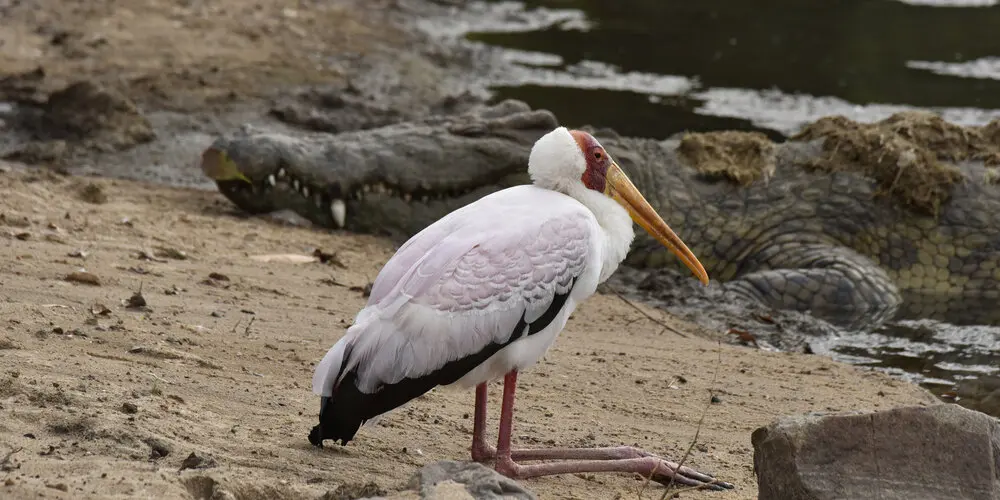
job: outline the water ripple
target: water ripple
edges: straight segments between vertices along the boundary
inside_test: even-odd
[[[956,7],[960,8],[977,7],[991,7],[1000,4],[1000,0],[895,0],[901,3],[914,6],[947,7]]]
[[[746,120],[758,127],[775,130],[786,135],[795,134],[806,124],[824,116],[839,115],[861,122],[872,122],[884,119],[897,112],[921,109],[936,112],[947,120],[960,125],[984,125],[1000,117],[1000,110],[968,107],[920,107],[903,104],[879,103],[853,103],[837,97],[790,93],[777,89],[761,89],[702,87],[696,75],[668,75],[630,71],[624,72],[617,66],[600,61],[586,60],[567,66],[560,55],[544,52],[518,50],[493,46],[466,39],[461,42],[496,55],[497,63],[486,70],[486,79],[495,87],[535,86],[630,92],[647,95],[653,105],[662,97],[676,96],[693,100],[695,114]],[[519,2],[484,3],[471,1],[465,10],[458,11],[447,19],[425,20],[422,25],[427,32],[453,39],[462,39],[470,33],[496,33],[527,32],[551,29],[589,29],[592,25],[583,11],[575,9],[526,8]],[[906,66],[950,75],[1000,79],[1000,58],[986,58],[966,63],[941,63],[911,60]]]
[[[985,57],[978,59],[957,63],[952,63],[936,61],[907,61],[906,66],[910,68],[929,71],[935,74],[947,76],[954,76],[967,78],[988,79],[1000,80],[1000,57]]]

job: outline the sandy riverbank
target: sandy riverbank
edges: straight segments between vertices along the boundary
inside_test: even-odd
[[[466,459],[473,394],[439,389],[390,415],[346,448],[312,449],[305,439],[319,405],[310,390],[311,368],[364,304],[363,290],[393,250],[387,242],[363,236],[329,233],[236,216],[218,193],[97,179],[83,196],[80,178],[15,172],[0,175],[1,238],[8,249],[0,269],[2,288],[0,351],[0,456],[16,447],[2,489],[9,498],[29,498],[38,493],[63,498],[147,497],[182,498],[202,475],[242,485],[249,498],[264,498],[279,490],[285,498],[312,498],[329,489],[372,482],[389,491],[399,487],[418,466],[439,459]],[[915,386],[816,356],[773,353],[716,343],[710,333],[650,310],[688,337],[667,332],[615,296],[598,296],[582,306],[543,363],[523,375],[515,431],[518,444],[529,446],[635,444],[669,456],[681,457],[691,440],[713,389],[722,402],[710,405],[689,463],[737,483],[736,493],[694,493],[691,498],[755,498],[750,432],[780,415],[811,411],[884,408],[934,399]],[[621,475],[586,477],[569,476],[525,481],[544,498],[636,498],[639,480]],[[317,248],[336,257],[332,264],[257,260],[271,254],[309,255]],[[177,471],[191,452],[217,462],[211,469]],[[83,270],[101,284],[68,281],[66,277]],[[141,288],[147,306],[128,308],[128,299]]]

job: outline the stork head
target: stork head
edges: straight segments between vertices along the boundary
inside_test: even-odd
[[[710,279],[701,263],[686,245],[656,212],[616,162],[596,139],[587,132],[559,127],[540,138],[534,145],[530,153],[528,172],[535,184],[567,193],[579,192],[580,187],[598,192],[614,200],[626,209],[631,219],[672,252],[707,286]]]

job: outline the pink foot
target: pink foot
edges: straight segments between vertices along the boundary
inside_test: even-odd
[[[496,456],[496,451],[494,447],[481,441],[478,442],[474,441],[471,450],[472,461],[483,463],[490,462],[494,460]]]
[[[674,484],[718,490],[733,489],[733,484],[717,480],[712,476],[664,459],[640,449],[627,446],[594,448],[512,449],[510,443],[517,372],[513,371],[505,376],[497,447],[493,448],[486,443],[484,435],[487,391],[484,383],[476,388],[476,415],[472,448],[473,459],[478,462],[486,462],[495,458],[495,469],[500,473],[515,480],[550,475],[572,473],[636,473],[664,485]],[[517,461],[547,461],[542,463],[523,465]]]
[[[596,473],[609,472],[636,473],[664,485],[700,486],[716,490],[731,489],[733,485],[716,479],[712,476],[667,460],[634,447],[623,446],[603,448],[587,448],[527,449],[511,450],[510,457],[497,457],[495,469],[506,476],[516,479],[521,479],[548,475],[585,472]],[[550,462],[526,465],[514,461],[544,460],[565,460],[561,462]]]

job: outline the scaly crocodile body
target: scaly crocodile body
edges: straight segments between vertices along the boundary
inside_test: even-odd
[[[982,140],[993,129],[966,129],[925,117],[916,121],[895,117],[883,128],[873,129],[838,118],[817,122],[797,139],[775,144],[758,135],[725,132],[664,140],[618,137],[613,132],[595,133],[661,215],[701,259],[712,278],[732,292],[778,308],[805,311],[840,324],[876,323],[892,317],[936,318],[959,324],[1000,324],[1000,187],[992,183],[992,151],[968,137],[967,132]],[[534,140],[558,124],[553,115],[510,100],[496,106],[460,116],[436,117],[369,130],[330,135],[243,134],[217,140],[204,154],[203,168],[232,202],[252,213],[289,208],[323,226],[407,237],[443,215],[490,192],[526,181],[527,156]],[[680,264],[651,238],[639,235],[625,264],[638,267],[676,267]],[[959,161],[941,161],[917,140],[920,130],[943,131],[945,140],[958,133],[961,149],[947,153]],[[942,151],[954,143],[930,145]]]

